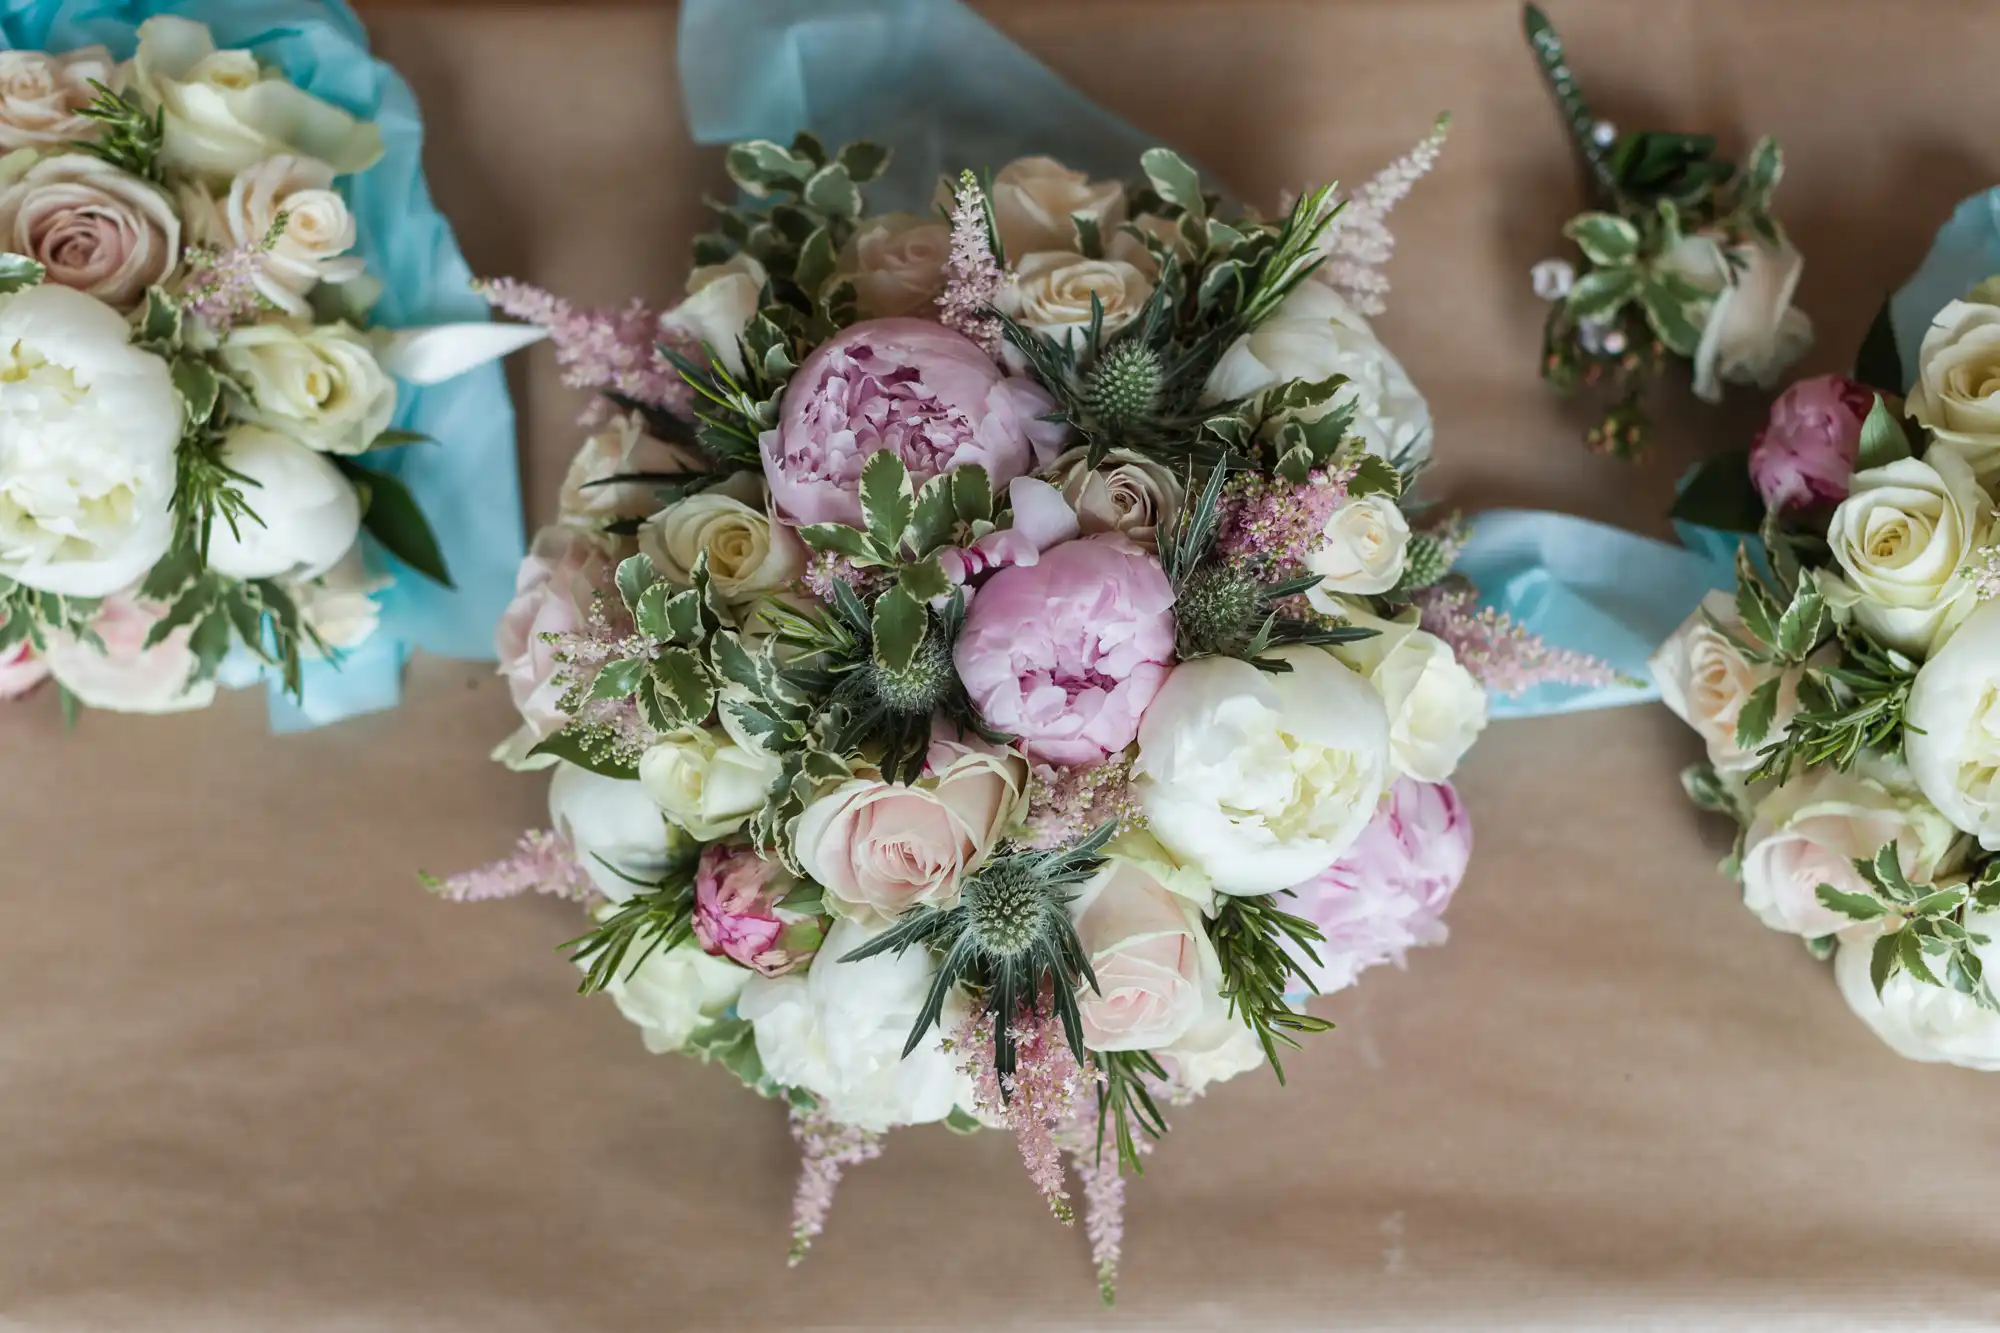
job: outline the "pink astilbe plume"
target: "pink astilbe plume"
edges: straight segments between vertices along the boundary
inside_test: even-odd
[[[1085,1233],[1089,1241],[1102,1301],[1107,1306],[1115,1303],[1118,1264],[1122,1255],[1126,1193],[1110,1126],[1105,1124],[1100,1140],[1100,1126],[1093,1103],[1085,1102],[1083,1113],[1064,1126],[1056,1137],[1081,1183]],[[1152,1152],[1153,1142],[1141,1134],[1134,1139],[1133,1148],[1142,1156]]]
[[[995,1019],[983,1008],[960,1023],[947,1048],[960,1057],[959,1070],[974,1080],[976,1111],[1003,1116],[1015,1135],[1025,1167],[1056,1218],[1067,1226],[1073,1219],[1060,1152],[1054,1138],[1055,1129],[1076,1117],[1084,1089],[1094,1085],[1074,1058],[1055,1013],[1052,1001],[1046,996],[1036,1012],[1021,1011],[1011,1031],[1018,1063],[1013,1074],[1001,1076],[994,1063]]]
[[[637,630],[619,602],[599,594],[594,599],[581,631],[545,635],[559,665],[552,679],[563,691],[559,706],[577,727],[591,732],[591,746],[606,755],[634,763],[658,738],[659,732],[645,719],[634,697],[592,698],[592,688],[599,673],[611,662],[635,658],[650,660],[664,644]]]
[[[1387,224],[1388,215],[1436,164],[1448,131],[1449,116],[1440,116],[1431,133],[1404,156],[1379,172],[1348,199],[1333,221],[1326,240],[1326,258],[1313,276],[1335,290],[1365,316],[1384,314],[1390,283],[1382,271],[1394,252],[1394,237]]]
[[[574,846],[560,834],[545,830],[534,830],[523,834],[513,855],[479,869],[440,879],[425,877],[425,886],[438,897],[455,902],[479,902],[511,897],[533,892],[577,902],[586,902],[594,895],[593,885],[577,860]]]
[[[882,1137],[877,1133],[838,1123],[819,1111],[795,1108],[791,1112],[790,1131],[801,1152],[800,1174],[794,1198],[792,1240],[788,1264],[795,1266],[803,1260],[812,1242],[824,1229],[838,1186],[847,1168],[876,1159],[883,1151]]]
[[[1451,581],[1418,591],[1413,599],[1420,612],[1422,628],[1447,643],[1457,658],[1491,695],[1514,696],[1543,684],[1589,687],[1602,687],[1621,683],[1626,679],[1608,663],[1587,654],[1556,648],[1503,612],[1478,605],[1476,590],[1462,581]]]
[[[1261,577],[1275,580],[1304,570],[1309,555],[1325,541],[1325,527],[1332,514],[1346,503],[1352,468],[1332,470],[1315,470],[1297,483],[1251,472],[1238,473],[1224,488],[1215,551],[1225,559],[1246,565]]]
[[[683,332],[661,328],[662,315],[637,299],[620,309],[582,310],[541,288],[508,278],[478,282],[475,287],[498,312],[548,330],[566,385],[614,394],[635,403],[687,416],[691,414],[692,390],[659,348],[663,342],[690,359],[701,360],[701,348]]]
[[[1108,821],[1122,828],[1143,827],[1144,819],[1132,787],[1132,762],[1115,757],[1099,764],[1067,766],[1037,764],[1031,769],[1024,844],[1039,849],[1051,849],[1078,842]]]
[[[946,283],[937,300],[940,323],[979,344],[990,355],[998,355],[1001,343],[1001,324],[989,309],[1000,293],[1003,274],[990,240],[986,197],[972,172],[964,171],[960,177],[951,214],[951,247],[945,268]]]
[[[181,308],[184,317],[197,320],[218,334],[273,307],[257,286],[266,255],[279,243],[289,224],[289,214],[280,210],[263,237],[226,250],[206,245],[189,246],[184,255],[188,270],[181,284]]]

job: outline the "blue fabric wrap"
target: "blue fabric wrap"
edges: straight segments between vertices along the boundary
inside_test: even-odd
[[[1936,235],[1931,250],[1910,279],[1890,299],[1890,313],[1907,387],[1917,379],[1918,355],[1924,335],[1938,312],[1950,301],[1964,297],[1978,282],[2000,273],[2000,187],[1964,199]]]
[[[752,138],[786,141],[801,127],[834,144],[865,137],[895,150],[890,172],[869,192],[878,207],[926,210],[938,175],[1044,153],[1098,177],[1129,177],[1141,152],[1158,142],[1096,106],[956,0],[683,0],[678,62],[691,132],[699,142],[717,144]],[[1730,583],[1730,556],[1714,549],[1686,550],[1565,515],[1505,510],[1480,516],[1457,569],[1479,585],[1483,600],[1558,646],[1603,658],[1636,683],[1603,688],[1541,687],[1522,697],[1494,699],[1495,716],[1532,716],[1657,699],[1646,680],[1645,658],[1709,589]]]
[[[423,126],[414,97],[399,74],[370,55],[362,23],[343,0],[0,0],[0,40],[8,48],[60,52],[100,43],[122,59],[136,50],[138,24],[155,15],[176,15],[207,24],[220,47],[250,49],[312,94],[380,126],[384,158],[367,172],[338,182],[359,224],[358,253],[385,287],[372,319],[385,328],[489,319],[449,226],[430,199],[422,172]],[[422,433],[434,441],[369,454],[364,465],[399,477],[411,490],[438,537],[456,588],[435,585],[371,543],[371,566],[393,575],[378,633],[338,664],[308,663],[303,707],[270,684],[272,726],[279,731],[299,730],[397,704],[403,663],[413,648],[455,658],[491,659],[492,629],[510,598],[524,546],[513,412],[501,368],[490,364],[437,387],[400,386],[395,428]],[[240,684],[246,674],[239,668],[224,674]]]

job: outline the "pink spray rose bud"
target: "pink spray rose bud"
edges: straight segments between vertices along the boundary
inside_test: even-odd
[[[1846,498],[1858,458],[1861,430],[1875,398],[1873,390],[1838,375],[1826,375],[1796,382],[1774,401],[1767,424],[1758,433],[1750,451],[1749,465],[1753,483],[1768,508],[1779,511],[1835,504]]]
[[[0,700],[10,700],[24,695],[41,683],[49,674],[48,666],[37,655],[31,643],[24,640],[10,649],[0,651]]]
[[[1067,765],[1091,763],[1123,750],[1136,737],[1140,718],[1168,676],[1174,645],[1173,591],[1158,561],[1125,537],[1107,533],[1061,544],[1041,553],[1035,564],[1002,568],[982,586],[953,649],[956,668],[979,715],[989,726],[1017,737],[1021,750],[1033,761]]]
[[[763,859],[751,847],[713,844],[703,849],[696,872],[693,929],[697,941],[707,954],[728,958],[764,976],[773,977],[792,971],[810,960],[819,947],[823,931],[817,917],[782,909],[781,902],[798,882],[777,863]]]
[[[1313,879],[1294,888],[1286,909],[1320,926],[1326,942],[1315,946],[1320,965],[1298,955],[1312,984],[1322,995],[1345,988],[1369,967],[1392,960],[1401,966],[1407,948],[1442,943],[1448,934],[1441,918],[1468,866],[1473,831],[1459,797],[1448,783],[1428,784],[1405,778],[1395,781],[1368,827],[1341,861]]]
[[[981,464],[996,489],[1052,460],[1060,450],[1067,428],[1039,419],[1054,409],[1053,399],[1031,379],[1009,376],[970,339],[925,319],[893,318],[856,323],[817,349],[792,376],[782,400],[778,429],[765,432],[760,441],[765,473],[780,517],[798,526],[834,521],[858,527],[863,519],[857,491],[862,470],[869,455],[888,448],[901,459],[915,484],[959,467]]]

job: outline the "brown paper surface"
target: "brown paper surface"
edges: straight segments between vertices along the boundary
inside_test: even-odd
[[[1451,916],[1452,942],[1325,1005],[1342,1026],[1290,1061],[1291,1087],[1248,1076],[1184,1111],[1132,1196],[1121,1305],[1097,1309],[1084,1237],[1047,1219],[1005,1136],[906,1131],[844,1186],[829,1233],[802,1268],[783,1267],[794,1160],[780,1110],[693,1061],[649,1056],[609,1003],[580,1001],[554,945],[575,927],[572,909],[542,900],[466,909],[429,900],[414,878],[487,861],[542,815],[543,784],[485,761],[513,723],[504,687],[482,666],[421,661],[401,711],[299,736],[270,737],[256,696],[172,720],[92,715],[65,736],[48,696],[0,712],[11,777],[0,806],[0,1324],[39,1329],[614,1331],[633,1329],[1985,1326],[2000,1318],[2000,1081],[1899,1061],[1848,1015],[1825,968],[1745,914],[1713,869],[1724,835],[1684,806],[1675,781],[1695,742],[1660,708],[1494,726],[1459,777],[1479,827],[1477,858]],[[1540,310],[1525,276],[1579,202],[1563,142],[1507,1],[1035,0],[986,11],[1079,87],[1262,199],[1329,174],[1359,178],[1419,138],[1440,108],[1457,117],[1443,166],[1402,209],[1387,335],[1435,406],[1440,434],[1434,493],[1463,507],[1554,506],[1655,531],[1672,478],[1700,450],[1747,438],[1761,405],[1665,411],[1661,455],[1638,469],[1587,456],[1575,441],[1586,417],[1549,399],[1534,375]],[[1784,139],[1782,214],[1809,258],[1801,299],[1821,328],[1809,370],[1837,368],[1955,200],[2000,178],[1994,99],[2000,17],[1982,0],[1557,0],[1556,16],[1601,111],[1622,123]],[[479,272],[525,276],[587,302],[674,296],[717,160],[687,143],[674,82],[670,7],[372,8],[378,46],[414,83],[429,115],[431,180]],[[550,514],[580,403],[539,350],[516,367],[531,515]]]

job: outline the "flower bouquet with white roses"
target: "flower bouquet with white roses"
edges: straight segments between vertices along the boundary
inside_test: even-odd
[[[395,427],[400,393],[391,371],[414,372],[408,339],[369,329],[368,311],[383,289],[355,249],[363,241],[343,188],[384,155],[380,129],[307,92],[245,50],[218,49],[209,27],[168,15],[138,25],[135,55],[118,62],[103,45],[64,51],[0,50],[0,434],[0,695],[17,695],[52,673],[66,703],[150,713],[205,706],[223,675],[252,680],[264,669],[298,696],[309,660],[337,660],[376,630],[388,558],[448,586],[444,555],[408,485],[362,458],[425,438]],[[365,529],[381,547],[371,560],[358,540]]]
[[[1811,346],[1812,322],[1791,304],[1804,262],[1769,209],[1783,170],[1779,146],[1767,136],[1754,146],[1743,168],[1717,157],[1713,136],[1658,132],[1619,133],[1611,123],[1597,118],[1583,98],[1552,23],[1532,3],[1523,10],[1527,36],[1572,136],[1595,207],[1569,220],[1563,231],[1581,253],[1581,264],[1555,257],[1534,266],[1535,293],[1551,304],[1544,331],[1541,374],[1562,395],[1607,388],[1615,400],[1585,437],[1591,449],[1631,459],[1646,450],[1649,428],[1642,397],[1671,354],[1691,363],[1696,396],[1718,403],[1724,381],[1770,387]]]
[[[1725,868],[1740,881],[1746,905],[1770,928],[1802,937],[1816,956],[1831,957],[1847,1002],[1891,1047],[1909,1058],[2000,1070],[2000,1003],[1984,970],[2000,953],[2000,549],[1994,509],[2000,469],[2000,283],[1968,283],[1968,263],[2000,264],[1987,198],[1962,208],[1920,275],[1885,307],[1862,350],[1854,377],[1820,376],[1790,386],[1751,447],[1706,463],[1683,492],[1676,518],[1743,535],[1734,594],[1714,592],[1653,660],[1665,701],[1703,737],[1709,759],[1685,775],[1696,804],[1734,817],[1741,831]]]

